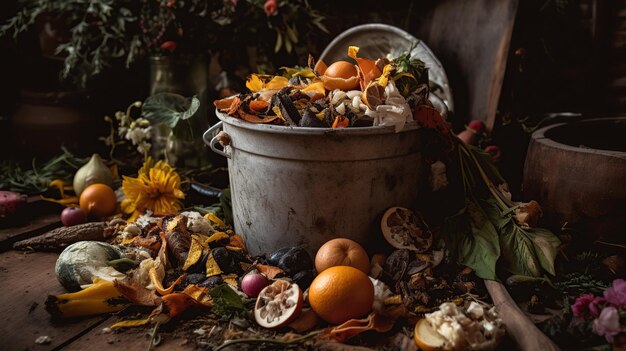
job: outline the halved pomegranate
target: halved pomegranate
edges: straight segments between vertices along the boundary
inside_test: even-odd
[[[419,213],[414,212],[406,208],[400,207],[391,207],[385,213],[381,221],[381,229],[385,238],[394,248],[401,249],[405,249],[423,252],[429,249],[432,244],[432,234],[425,222]]]
[[[298,286],[285,280],[277,280],[265,288],[260,292],[255,305],[254,314],[256,322],[261,326],[267,328],[279,328],[285,326],[297,317],[302,312],[303,297],[302,292]]]

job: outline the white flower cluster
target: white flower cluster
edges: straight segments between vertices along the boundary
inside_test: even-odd
[[[139,118],[133,121],[128,115],[122,112],[117,112],[115,116],[119,123],[118,135],[122,138],[131,141],[132,145],[137,146],[137,151],[145,155],[150,151],[151,146],[150,142],[152,126],[150,125],[150,121],[144,118]]]

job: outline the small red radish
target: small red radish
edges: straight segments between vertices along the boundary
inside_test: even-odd
[[[257,297],[264,288],[269,285],[270,281],[263,275],[259,273],[249,273],[241,280],[241,287],[243,292],[249,297],[253,298]]]
[[[81,208],[77,207],[66,207],[61,213],[61,221],[64,226],[73,226],[79,224],[86,223],[86,217],[85,213]]]
[[[485,151],[490,154],[491,158],[493,162],[498,162],[500,159],[501,155],[501,151],[499,147],[495,145],[491,145],[484,148]]]
[[[0,219],[16,213],[26,202],[26,195],[14,192],[8,191],[0,191]]]
[[[484,123],[479,120],[472,120],[468,125],[465,130],[456,135],[457,137],[462,140],[465,144],[470,145],[476,145],[477,143],[478,136],[482,134],[485,128]]]

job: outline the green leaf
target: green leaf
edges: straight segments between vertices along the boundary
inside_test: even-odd
[[[293,45],[288,36],[285,36],[284,39],[285,48],[287,52],[287,53],[291,53],[293,46]]]
[[[169,93],[161,93],[150,96],[146,99],[142,106],[142,115],[154,124],[163,123],[172,128],[176,127],[180,120],[186,120],[193,116],[197,111],[200,105],[199,99],[195,96],[190,100],[180,95]]]
[[[545,271],[554,276],[555,274],[554,262],[558,253],[558,248],[561,243],[558,237],[548,230],[541,228],[532,228],[525,231],[532,241],[535,247],[535,251],[540,264]]]
[[[292,43],[297,44],[298,42],[297,32],[294,25],[294,28],[288,25],[286,25],[286,33],[288,37]]]
[[[278,53],[280,50],[282,46],[282,36],[281,32],[277,30],[277,37],[274,50],[274,53]]]
[[[497,230],[486,217],[482,209],[474,203],[470,202],[462,211],[454,216],[446,218],[443,228],[443,237],[446,244],[453,256],[455,256],[458,262],[473,269],[479,277],[483,279],[496,280],[496,264],[500,256],[500,249]]]
[[[210,294],[213,300],[214,304],[212,311],[227,319],[237,316],[243,317],[248,313],[241,297],[227,284],[222,284],[211,289]]]
[[[196,113],[200,106],[200,100],[194,95],[191,99],[189,108],[187,110],[183,112],[180,118],[181,120],[185,120],[190,118]]]
[[[511,218],[501,229],[501,237],[500,246],[502,254],[501,262],[504,268],[512,274],[525,276],[538,277],[542,275],[541,265],[536,255],[533,242],[528,235],[515,224]]]

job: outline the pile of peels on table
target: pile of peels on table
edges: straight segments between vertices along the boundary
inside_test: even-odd
[[[296,345],[325,349],[347,343],[376,348],[407,348],[434,344],[449,350],[470,347],[488,350],[499,341],[504,333],[504,325],[493,308],[481,300],[487,296],[484,287],[471,270],[452,262],[444,253],[443,243],[435,238],[419,215],[407,209],[392,207],[388,212],[381,227],[392,254],[379,253],[369,256],[357,242],[341,238],[330,240],[313,257],[302,247],[288,247],[266,255],[252,256],[247,253],[243,239],[212,213],[203,216],[191,211],[164,217],[141,216],[134,224],[116,218],[100,226],[101,235],[106,241],[79,241],[65,248],[56,265],[57,278],[65,288],[76,292],[48,296],[45,309],[55,318],[73,317],[123,311],[142,318],[127,319],[106,327],[116,330],[140,327],[155,333],[154,329],[175,330],[196,347],[222,347],[239,343],[255,348],[263,346],[272,349]],[[339,279],[355,279],[350,287],[336,292],[330,297],[319,291],[324,275],[332,275],[331,284],[340,284]],[[416,335],[414,329],[418,320],[431,321],[445,337],[432,339],[430,327]],[[344,314],[337,305],[330,314],[323,308],[334,303],[353,304]],[[314,301],[315,294],[331,300],[344,295],[351,301]],[[76,226],[74,230],[93,230],[93,222]],[[400,231],[412,244],[396,240]],[[365,293],[365,308],[357,302]]]

